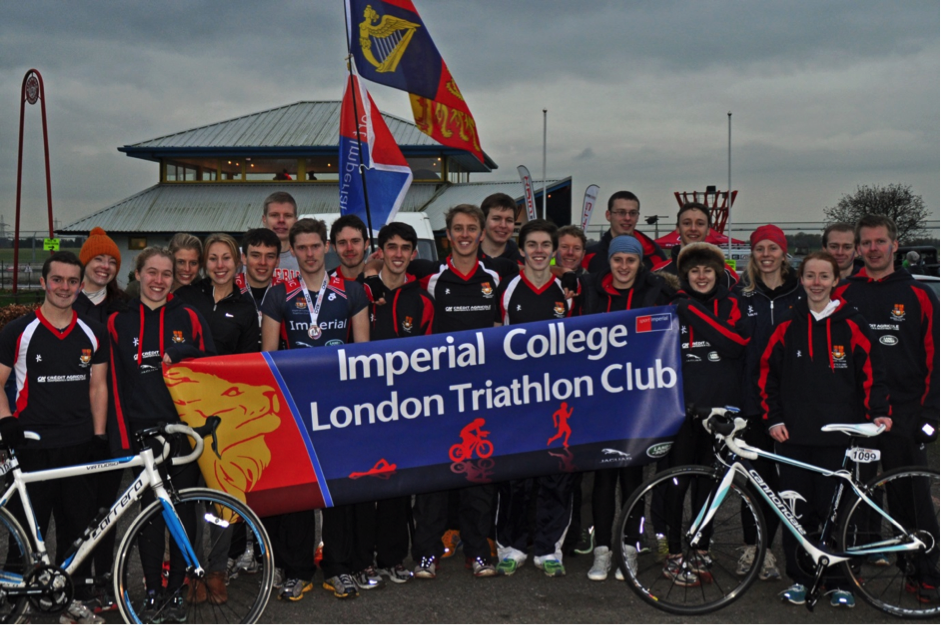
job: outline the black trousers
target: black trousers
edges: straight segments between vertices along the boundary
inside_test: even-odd
[[[51,517],[55,518],[56,536],[53,562],[60,562],[69,550],[72,544],[84,531],[95,515],[94,494],[90,478],[82,476],[32,483],[27,489],[42,537],[46,535]],[[26,446],[16,452],[22,471],[29,472],[71,466],[91,462],[91,446],[89,442],[79,445],[49,449],[30,449]],[[10,510],[28,533],[31,522],[27,522],[19,497],[15,497],[10,504]],[[90,574],[91,562],[87,561],[77,570],[75,578],[86,577]]]
[[[139,552],[147,590],[159,591],[162,586],[162,568],[166,539],[166,526],[162,516],[158,513],[152,522],[142,531],[139,543]],[[174,540],[169,540],[170,568],[167,589],[173,592],[184,585],[186,564],[184,556]],[[194,487],[199,483],[200,473],[197,463],[193,462],[187,464],[169,467],[169,474],[174,487],[178,489]],[[195,536],[196,528],[196,509],[191,505],[174,507],[188,536]],[[148,489],[141,497],[141,508],[145,508],[156,499],[152,491]],[[189,454],[190,448],[186,447],[179,455]]]
[[[303,511],[265,517],[263,522],[272,544],[276,566],[284,569],[285,577],[311,581],[316,571],[314,561],[316,520],[314,510]]]
[[[625,501],[643,481],[643,467],[624,467],[626,468],[605,469],[596,471],[594,475],[594,484],[592,496],[592,508],[596,547],[600,546],[611,547],[612,539],[612,528],[617,511],[616,500],[617,486],[620,482],[622,497]],[[640,541],[640,518],[631,519],[628,530],[630,535],[624,537],[630,542]]]
[[[935,537],[939,536],[939,526],[932,499],[935,494],[931,493],[928,481],[921,480],[895,484],[890,482],[886,490],[887,505],[889,513],[906,527],[916,527]],[[879,435],[877,440],[881,453],[881,461],[884,473],[903,466],[928,467],[928,454],[926,445],[915,442],[910,433],[911,427],[909,419],[915,416],[902,414],[893,417],[893,431]],[[937,585],[938,579],[937,548],[930,555],[934,556],[933,564],[926,558],[920,558],[916,563],[916,568],[920,581]]]
[[[794,516],[806,532],[809,541],[817,542],[820,529],[827,516],[838,480],[826,477],[818,473],[783,464],[778,465],[780,470],[779,481],[780,493],[793,492],[793,510]],[[776,454],[829,470],[838,470],[842,466],[846,447],[797,445],[779,442],[776,446]],[[805,555],[797,539],[786,526],[782,531],[782,542],[786,559],[786,572],[793,582],[810,587],[813,582],[813,570],[808,570],[810,560]],[[846,586],[843,576],[832,568],[826,579],[827,588],[832,591]],[[800,566],[802,560],[806,565]]]
[[[399,497],[393,499],[327,508],[323,512],[323,558],[320,564],[326,579],[341,574],[361,571],[373,565],[374,559],[380,568],[391,567],[402,562],[408,554],[409,532],[408,520],[410,497]]]
[[[535,526],[532,531],[534,556],[546,556],[561,555],[563,542],[571,522],[573,505],[572,493],[575,474],[558,474],[536,478],[505,482],[498,485],[498,504],[496,518],[496,534],[498,544],[503,547],[510,547],[523,553],[527,553],[530,534],[530,521],[529,514],[531,498],[535,490],[536,506]]]
[[[493,505],[495,485],[487,484],[460,489],[459,525],[465,557],[480,558],[489,561],[491,557],[490,547],[487,539],[490,535],[493,524]],[[417,495],[414,508],[415,531],[412,549],[412,557],[416,562],[425,557],[440,557],[443,547],[441,538],[448,525],[448,501],[449,491]]]

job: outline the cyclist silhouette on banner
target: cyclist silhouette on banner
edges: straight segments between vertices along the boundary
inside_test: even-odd
[[[484,418],[476,418],[462,429],[460,433],[461,439],[461,443],[453,445],[449,450],[449,457],[454,462],[459,462],[466,459],[470,459],[476,450],[478,458],[489,458],[493,453],[493,444],[485,438],[491,432],[482,430],[485,423]]]

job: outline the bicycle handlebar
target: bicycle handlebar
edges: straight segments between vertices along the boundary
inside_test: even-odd
[[[703,420],[703,426],[707,431],[723,441],[730,451],[743,458],[754,460],[758,458],[758,454],[748,448],[747,444],[735,438],[735,434],[747,428],[747,421],[740,417],[729,418],[729,410],[725,408],[712,408],[708,417]]]

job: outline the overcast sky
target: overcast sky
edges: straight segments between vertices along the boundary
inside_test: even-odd
[[[472,180],[515,180],[517,164],[526,164],[537,179],[542,177],[542,108],[549,109],[548,177],[572,176],[576,214],[586,185],[600,184],[602,202],[617,189],[631,189],[641,198],[643,214],[676,214],[672,191],[704,190],[710,183],[727,188],[728,111],[732,112],[733,187],[740,191],[734,221],[820,221],[823,209],[862,184],[910,183],[938,220],[939,190],[939,4],[925,1],[633,2],[535,2],[414,0],[417,7],[476,118],[483,148],[500,166],[492,175],[473,175]],[[346,47],[342,0],[278,2],[205,1],[35,2],[3,2],[0,31],[0,149],[7,165],[0,169],[0,214],[12,224],[15,203],[18,102],[22,77],[31,66],[43,73],[47,94],[54,210],[62,226],[156,183],[157,165],[118,153],[119,146],[302,100],[340,100],[344,86]],[[26,171],[24,175],[24,229],[44,228],[45,210],[39,107],[27,107]],[[407,95],[383,86],[366,83],[381,110],[411,119]]]

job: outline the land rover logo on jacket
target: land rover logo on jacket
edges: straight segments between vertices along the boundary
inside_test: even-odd
[[[895,336],[891,335],[882,335],[879,340],[880,343],[886,346],[893,346],[898,344],[898,340]]]

